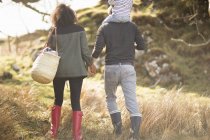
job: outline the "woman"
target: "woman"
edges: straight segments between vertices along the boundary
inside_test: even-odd
[[[59,4],[56,8],[52,16],[52,22],[55,27],[51,33],[50,33],[48,42],[47,46],[55,50],[57,44],[58,53],[61,58],[59,64],[57,72],[54,80],[53,81],[54,92],[55,96],[54,105],[52,109],[51,116],[51,126],[50,133],[52,138],[56,138],[58,131],[60,119],[61,111],[61,107],[63,102],[63,98],[65,82],[68,80],[70,85],[70,94],[71,104],[73,112],[72,120],[73,126],[73,136],[74,140],[82,140],[81,130],[82,114],[80,104],[80,97],[83,80],[87,75],[86,65],[90,70],[91,74],[95,74],[95,67],[92,60],[90,51],[87,44],[86,34],[85,33],[84,28],[76,24],[76,16],[74,11],[64,4]]]

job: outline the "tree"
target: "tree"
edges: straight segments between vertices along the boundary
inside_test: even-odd
[[[158,7],[162,9],[164,12],[164,8],[168,13],[167,8],[169,8],[171,6],[176,7],[176,12],[172,11],[170,12],[173,13],[177,13],[181,15],[183,15],[183,13],[187,14],[191,14],[191,11],[188,9],[193,9],[193,7],[195,11],[193,12],[197,13],[197,17],[200,19],[205,20],[209,18],[210,11],[209,11],[208,7],[210,7],[209,5],[209,1],[207,0],[176,0],[178,1],[170,0],[166,0],[162,1],[156,0],[149,0],[149,1],[153,1],[153,2],[155,6],[157,2],[158,3]],[[28,8],[32,9],[32,10],[45,16],[50,14],[41,11],[34,7],[29,4],[31,3],[35,3],[41,0],[12,0],[12,1],[17,3],[21,3]],[[137,1],[141,3],[143,3],[147,2],[148,0],[134,0],[134,4]],[[108,2],[108,0],[100,0],[100,4],[107,4]],[[0,0],[1,3],[2,0]]]
[[[12,0],[12,1],[17,3],[21,3],[26,7],[38,13],[43,15],[44,16],[48,15],[48,16],[51,14],[44,12],[43,12],[34,7],[29,4],[31,3],[35,3],[41,0]]]
[[[11,0],[17,3],[21,2],[22,3],[34,3],[39,1],[41,0]]]
[[[100,4],[107,4],[108,2],[108,0],[100,0]]]
[[[196,13],[197,13],[199,18],[203,20],[208,19],[209,18],[208,11],[209,4],[208,0],[196,0],[195,3]]]
[[[204,21],[209,19],[208,10],[209,3],[208,0],[175,0],[177,1],[169,0],[153,0],[154,6],[157,7],[163,11],[160,13],[164,15],[165,16],[163,17],[168,16],[174,15],[174,17],[183,17],[191,15],[195,17],[200,20],[202,20]],[[144,1],[146,0],[141,0]],[[169,17],[165,17],[167,18]]]

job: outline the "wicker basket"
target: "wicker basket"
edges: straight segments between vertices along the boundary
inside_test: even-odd
[[[57,52],[53,51],[47,51],[49,52],[44,52],[39,55],[34,62],[33,65],[31,72],[32,79],[37,82],[43,84],[47,84],[51,82],[54,78],[56,74],[60,58],[57,54]]]

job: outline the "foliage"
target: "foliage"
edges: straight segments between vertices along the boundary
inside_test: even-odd
[[[35,3],[41,0],[11,0],[18,3],[20,2],[25,3]]]
[[[197,18],[204,20],[209,19],[208,12],[208,0],[176,0],[178,1],[168,0],[162,1],[154,0],[154,7],[155,7],[161,10],[162,12],[160,16],[164,19],[169,18],[167,17],[178,18],[186,17],[190,18],[196,15]]]

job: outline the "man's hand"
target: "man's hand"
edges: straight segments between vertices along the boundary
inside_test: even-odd
[[[88,72],[90,76],[94,76],[96,73],[96,68],[94,64],[92,64],[92,65],[88,67]]]

